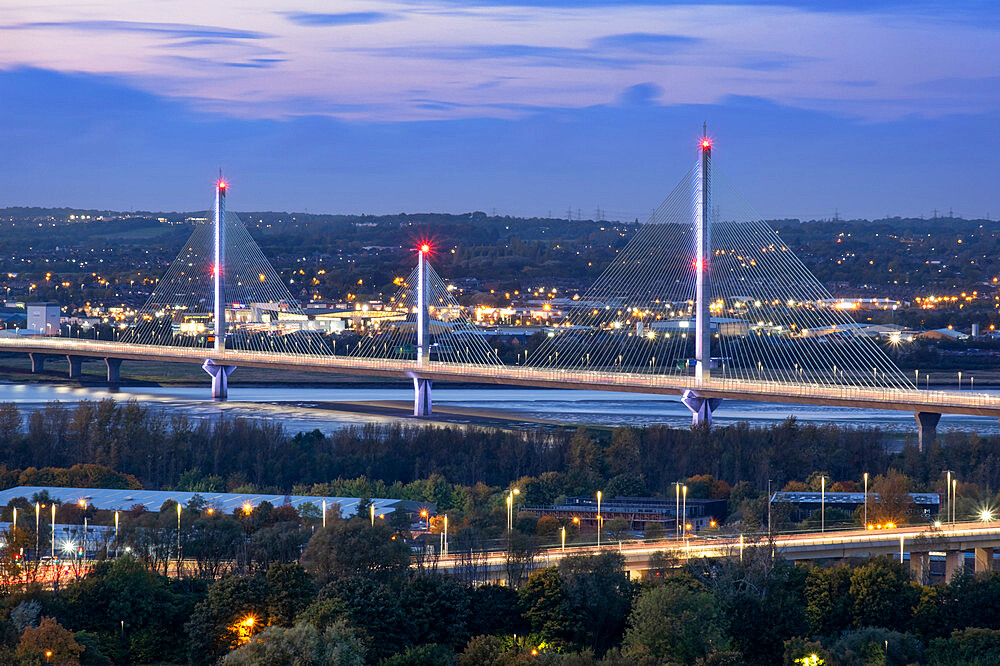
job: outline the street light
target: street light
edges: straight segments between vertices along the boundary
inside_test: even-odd
[[[566,527],[562,525],[561,530],[561,552],[565,554],[566,536]]]
[[[177,575],[180,576],[181,568],[181,523],[182,507],[178,500],[176,505],[177,509]],[[117,520],[116,521],[116,531],[117,529]],[[115,518],[117,519],[117,513]]]
[[[825,476],[821,476],[821,532],[825,532]]]
[[[684,530],[683,534],[686,539],[687,533],[686,508],[686,501],[687,493],[688,489],[686,485],[682,485],[682,511]]]
[[[513,528],[513,513],[512,509],[513,505],[513,497],[521,492],[517,487],[509,490],[506,498],[507,508],[507,528],[508,532],[511,532]]]
[[[868,499],[868,481],[869,475],[866,471],[864,474],[864,524],[866,528],[868,523],[867,519]]]
[[[600,548],[601,544],[601,530],[602,526],[601,507],[602,493],[599,489],[596,494],[597,502],[597,547]]]
[[[55,531],[56,509],[56,505],[54,501],[51,505],[51,557],[55,560]]]
[[[994,517],[993,512],[989,507],[985,507],[980,510],[979,515],[979,520],[983,522],[988,522],[992,521]]]

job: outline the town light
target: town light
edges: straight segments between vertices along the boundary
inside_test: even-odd
[[[983,522],[991,522],[994,518],[993,512],[989,507],[985,507],[980,510],[979,515],[979,520]]]

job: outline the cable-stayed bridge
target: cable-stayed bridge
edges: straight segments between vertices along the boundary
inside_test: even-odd
[[[503,365],[491,343],[489,331],[475,325],[431,265],[432,247],[415,248],[416,266],[381,312],[357,321],[351,344],[338,343],[338,335],[320,327],[293,296],[236,215],[226,211],[227,183],[219,179],[210,224],[198,225],[142,309],[108,341],[36,335],[0,336],[0,349],[32,353],[33,369],[40,370],[46,356],[67,355],[73,377],[84,358],[105,358],[110,382],[116,382],[122,359],[199,363],[212,377],[212,396],[226,398],[229,373],[241,366],[413,378],[415,416],[431,414],[433,381],[455,381],[680,395],[696,424],[710,425],[712,413],[725,398],[911,411],[916,415],[922,443],[933,436],[942,412],[1000,417],[1000,398],[979,392],[919,391],[874,340],[863,334],[847,312],[830,306],[832,296],[712,164],[712,143],[706,136],[700,144],[697,161],[587,292],[574,301],[522,366]]]

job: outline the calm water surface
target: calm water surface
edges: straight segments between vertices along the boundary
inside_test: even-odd
[[[332,388],[260,387],[231,389],[229,402],[214,402],[208,398],[209,387],[159,387],[125,388],[113,393],[97,387],[75,387],[40,384],[0,384],[0,402],[13,402],[25,409],[38,408],[55,399],[66,403],[112,397],[120,401],[134,399],[149,407],[194,418],[231,417],[278,419],[291,431],[319,429],[329,431],[361,423],[415,422],[410,417],[365,412],[361,405],[356,412],[343,403],[412,402],[412,390],[400,387],[374,388],[336,387]],[[611,392],[487,387],[483,388],[434,389],[435,408],[477,412],[517,423],[541,420],[577,425],[607,426],[665,424],[679,428],[691,425],[688,409],[670,397]],[[746,421],[762,425],[774,424],[792,416],[804,422],[875,426],[894,432],[915,432],[914,416],[907,412],[732,401],[725,401],[714,414],[717,425]],[[1000,423],[992,418],[952,415],[943,416],[938,430],[975,430],[983,434],[1000,433]],[[456,415],[447,417],[450,422],[469,423],[483,422],[474,416]]]

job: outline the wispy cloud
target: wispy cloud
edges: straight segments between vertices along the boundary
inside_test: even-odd
[[[127,32],[157,34],[178,38],[195,38],[238,39],[243,40],[260,39],[269,36],[262,32],[224,28],[212,26],[172,23],[140,22],[116,20],[83,20],[79,21],[44,21],[8,26],[7,29],[45,29],[49,28],[70,29],[91,32]]]
[[[370,12],[321,13],[301,12],[282,12],[281,15],[294,24],[301,26],[313,27],[334,26],[364,25],[396,20],[401,18],[398,14],[385,12]]]
[[[0,25],[12,26],[0,43],[0,68],[29,67],[115,77],[146,90],[185,101],[201,110],[282,118],[319,112],[352,120],[412,120],[510,116],[528,109],[571,109],[623,103],[671,105],[708,104],[738,95],[806,109],[838,108],[868,119],[941,115],[960,109],[999,110],[994,81],[1000,74],[1000,60],[982,56],[1000,50],[997,10],[981,9],[982,22],[967,21],[971,11],[920,0],[919,12],[884,0],[837,3],[824,0],[703,0],[697,4],[602,0],[341,0],[332,13],[326,0],[296,0],[295,11],[275,11],[273,0],[171,0],[172,22],[160,22],[154,7],[122,0],[111,12],[105,4],[80,3],[68,21],[66,10],[42,5],[10,11],[0,4]],[[956,71],[969,81],[968,86],[945,83]]]

